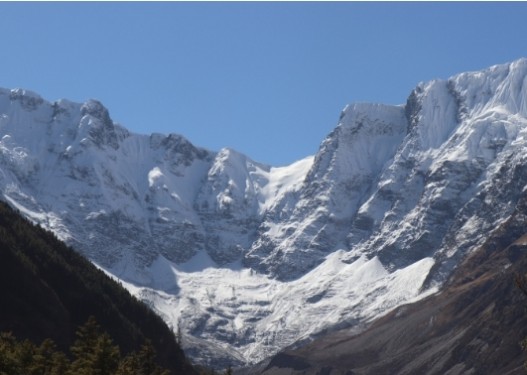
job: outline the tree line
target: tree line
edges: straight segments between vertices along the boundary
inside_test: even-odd
[[[59,350],[53,340],[45,339],[39,346],[29,340],[19,340],[10,332],[0,333],[0,375],[170,375],[169,371],[160,367],[156,362],[156,352],[150,341],[146,340],[139,350],[122,356],[119,348],[107,332],[103,332],[93,316],[90,316],[86,323],[79,327],[76,332],[76,339],[69,349],[68,354]]]

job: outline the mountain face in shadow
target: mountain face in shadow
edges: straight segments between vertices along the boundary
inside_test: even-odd
[[[161,319],[145,305],[134,298],[122,287],[86,259],[65,245],[49,232],[30,223],[4,203],[0,202],[0,294],[2,299],[0,311],[0,331],[12,332],[18,339],[28,339],[38,344],[47,338],[51,338],[61,350],[66,351],[74,341],[77,328],[86,322],[93,315],[104,331],[108,332],[123,353],[129,353],[138,350],[147,339],[151,341],[157,352],[159,364],[175,373],[192,374],[196,373],[185,357],[172,332]]]

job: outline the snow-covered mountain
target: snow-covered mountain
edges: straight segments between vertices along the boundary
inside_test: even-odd
[[[180,135],[137,135],[112,121],[106,108],[96,101],[79,104],[63,100],[52,103],[27,90],[0,90],[0,186],[4,199],[34,221],[54,231],[59,236],[123,282],[137,296],[151,304],[174,328],[181,328],[188,353],[201,362],[213,361],[217,365],[255,362],[284,347],[338,327],[349,326],[359,329],[375,318],[400,305],[437,291],[458,263],[508,217],[527,184],[527,59],[417,85],[404,105],[355,104],[345,107],[336,128],[322,143],[317,154],[280,169],[261,164],[229,148],[214,152],[194,146]]]

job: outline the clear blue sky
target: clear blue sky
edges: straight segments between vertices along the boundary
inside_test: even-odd
[[[0,86],[7,88],[21,87],[35,91],[51,101],[61,98],[82,102],[90,98],[98,99],[108,108],[113,119],[136,133],[180,133],[195,144],[213,150],[230,147],[246,154],[254,160],[277,166],[287,164],[315,153],[325,136],[335,127],[340,111],[349,102],[403,103],[417,82],[448,77],[458,72],[475,70],[527,56],[527,3],[355,3],[345,2],[327,3],[277,2],[115,3],[12,3],[0,2]]]

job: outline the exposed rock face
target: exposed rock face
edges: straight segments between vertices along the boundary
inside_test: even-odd
[[[271,375],[286,374],[395,374],[438,374],[478,374],[501,375],[524,374],[525,355],[519,343],[527,337],[525,322],[527,298],[516,286],[514,280],[516,275],[525,275],[527,268],[527,238],[525,234],[526,196],[523,194],[509,219],[493,230],[486,242],[461,263],[440,293],[415,303],[402,306],[376,321],[365,331],[357,335],[345,329],[326,336],[300,349],[280,353],[268,362],[252,368],[246,373]]]
[[[527,185],[527,59],[417,85],[404,105],[353,104],[345,108],[336,128],[322,143],[318,154],[281,169],[263,165],[227,148],[215,153],[195,146],[180,135],[134,135],[112,121],[107,109],[95,100],[80,105],[63,100],[51,103],[25,90],[0,90],[0,189],[5,199],[33,220],[54,231],[60,237],[125,282],[133,293],[150,303],[175,328],[183,320],[181,328],[194,348],[209,344],[226,352],[225,363],[256,361],[288,345],[309,340],[321,332],[348,325],[360,327],[397,306],[440,289],[453,270],[470,252],[485,243],[491,231],[510,218]],[[198,358],[218,363],[217,359]]]
[[[346,238],[359,208],[363,204],[372,190],[386,162],[394,156],[398,146],[406,134],[407,125],[403,108],[379,105],[361,104],[346,108],[337,127],[322,144],[311,169],[294,197],[288,196],[286,200],[293,200],[294,204],[278,204],[266,214],[266,219],[260,227],[261,235],[252,247],[247,256],[251,264],[258,264],[257,268],[271,273],[282,279],[291,279],[299,277],[322,262],[326,255],[339,248],[346,248]],[[282,227],[281,231],[275,235],[267,228]]]

